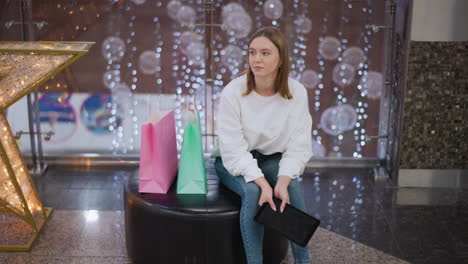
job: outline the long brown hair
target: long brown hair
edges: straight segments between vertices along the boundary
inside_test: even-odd
[[[292,99],[292,95],[289,89],[288,83],[288,79],[290,70],[290,65],[288,43],[284,35],[279,29],[272,27],[265,27],[258,30],[251,38],[248,44],[249,48],[251,43],[256,37],[265,37],[271,41],[275,45],[279,52],[280,60],[280,66],[278,70],[274,84],[274,88],[276,92],[279,92],[280,96],[286,99]],[[255,88],[255,80],[254,75],[249,65],[248,69],[245,72],[247,76],[247,90],[242,94],[245,96],[251,93]]]

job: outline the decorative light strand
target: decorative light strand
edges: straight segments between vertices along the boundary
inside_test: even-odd
[[[341,51],[344,51],[346,49],[348,40],[344,37],[345,25],[349,22],[349,18],[345,14],[347,10],[345,6],[340,20],[339,30],[337,34],[341,44]],[[342,157],[342,153],[340,152],[344,137],[343,132],[333,138],[332,150],[335,156]],[[333,91],[336,95],[336,105],[342,105],[347,100],[344,96],[344,88],[334,82],[331,82],[334,84]],[[341,52],[337,59],[339,63],[343,61],[342,54]],[[344,0],[346,4],[347,0]]]
[[[367,120],[368,116],[365,111],[368,106],[366,94],[361,90],[362,88],[359,83],[356,88],[357,88],[358,96],[359,97],[358,104],[356,110],[358,117],[355,130],[354,128],[354,138],[356,146],[356,150],[353,154],[353,157],[362,158],[362,150],[366,143],[365,139],[366,139],[365,121]],[[369,56],[371,47],[372,49],[370,38],[372,36],[372,32],[370,24],[372,12],[371,2],[367,2],[367,7],[363,7],[360,11],[362,11],[366,16],[366,22],[361,33],[360,42],[364,41],[364,52],[366,59],[364,63],[363,68],[356,72],[361,77],[367,74],[368,72],[370,61]]]
[[[255,6],[253,10],[254,11],[252,15],[254,16],[254,21],[256,30],[257,29],[263,27],[263,23],[262,20],[264,16],[263,15],[263,7],[264,1],[260,0],[254,0],[255,4]]]
[[[318,64],[318,69],[319,67],[318,74],[319,84],[317,85],[317,89],[315,89],[315,94],[314,99],[316,100],[314,103],[314,111],[319,112],[321,104],[320,101],[320,96],[321,92],[325,87],[323,81],[325,74],[325,60],[318,51],[316,56]],[[329,9],[329,0],[323,0],[326,2],[326,6],[324,15],[322,19],[321,37],[319,37],[319,41],[322,41],[324,39],[328,32]],[[312,131],[312,135],[315,136],[315,140],[319,143],[323,145],[322,141],[322,137],[319,135],[318,130],[320,128],[320,124],[318,124],[316,129]]]
[[[120,138],[119,126],[121,129],[121,125],[119,125],[120,118],[118,111],[117,104],[113,102],[116,99],[112,97],[113,91],[120,83],[121,77],[121,66],[120,61],[124,55],[126,50],[125,46],[125,42],[120,39],[120,30],[116,30],[113,25],[120,25],[114,22],[118,22],[121,15],[122,9],[125,7],[117,5],[117,13],[112,12],[111,14],[109,30],[109,33],[112,34],[116,33],[104,41],[103,45],[106,45],[106,40],[112,40],[117,43],[118,43],[119,47],[123,47],[123,51],[120,51],[120,49],[114,50],[115,49],[112,45],[111,41],[109,41],[109,53],[103,55],[107,58],[106,72],[104,76],[106,79],[106,74],[110,73],[113,79],[108,86],[111,90],[111,101],[106,103],[106,108],[110,109],[110,113],[108,121],[109,123],[109,129],[113,136],[111,145],[110,150],[113,154],[117,154],[120,148],[121,142]]]
[[[133,151],[135,148],[134,144],[137,142],[137,138],[139,135],[139,126],[137,120],[135,109],[138,103],[135,96],[134,92],[137,88],[137,72],[135,63],[131,63],[136,61],[136,56],[137,48],[134,39],[136,34],[135,27],[136,15],[130,16],[129,29],[130,33],[127,39],[127,44],[130,48],[129,53],[127,67],[130,72],[132,77],[130,83],[130,87],[131,91],[129,94],[130,98],[128,100],[127,106],[129,107],[128,112],[129,117],[126,113],[120,113],[126,119],[130,118],[130,120],[125,120],[130,123],[130,131],[123,131],[125,127],[122,128],[122,137],[126,136],[127,140],[126,145],[123,139],[124,144],[121,148],[121,150],[124,154],[128,151]],[[131,13],[132,9],[129,4],[126,8],[127,13]]]
[[[203,36],[203,50],[201,58],[194,58],[197,62],[194,66],[193,74],[191,78],[192,83],[191,83],[189,92],[192,98],[193,109],[200,114],[200,120],[202,133],[204,141],[205,142],[204,147],[206,148],[206,142],[207,137],[205,136],[207,133],[207,121],[208,113],[207,108],[208,104],[207,100],[207,96],[210,92],[208,91],[209,87],[207,86],[205,81],[206,77],[206,54],[205,56],[206,48],[206,44],[205,40],[206,36],[206,28],[199,28],[196,32]],[[196,4],[197,8],[196,13],[206,16],[205,9],[204,0],[197,0]]]
[[[294,33],[291,58],[291,74],[295,77],[300,78],[306,67],[305,62],[305,58],[307,54],[307,50],[305,33],[302,28],[296,25],[291,27],[295,29]],[[301,6],[299,6],[299,0],[294,0],[293,5],[294,11],[290,11],[289,16],[293,19],[293,24],[298,21],[296,18],[302,19],[304,22],[307,18],[308,4],[304,1],[300,2]]]
[[[184,102],[184,98],[182,96],[182,79],[181,81],[182,74],[181,72],[186,65],[181,65],[180,70],[178,65],[185,60],[185,57],[181,57],[181,53],[179,49],[180,42],[179,37],[181,36],[181,32],[179,30],[179,26],[175,23],[173,23],[173,28],[174,28],[173,32],[174,42],[172,46],[173,51],[172,52],[172,58],[173,58],[171,62],[172,66],[172,72],[171,76],[176,80],[176,92],[175,113],[176,131],[177,147],[179,154],[181,150],[183,137],[182,136],[184,130],[182,126],[182,112],[183,108],[182,103]]]

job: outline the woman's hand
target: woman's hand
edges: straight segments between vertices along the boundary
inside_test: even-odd
[[[266,201],[274,211],[276,211],[276,207],[273,201],[273,191],[271,187],[264,177],[259,177],[261,178],[257,178],[254,182],[258,185],[261,190],[261,194],[259,200],[259,206],[262,206]]]
[[[278,180],[274,189],[274,196],[282,200],[282,203],[280,207],[280,212],[282,213],[283,212],[286,205],[286,204],[290,204],[288,189],[288,186],[291,181],[291,178],[286,176],[278,176]]]

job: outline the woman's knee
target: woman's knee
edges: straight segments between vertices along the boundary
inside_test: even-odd
[[[246,184],[245,192],[244,194],[245,198],[248,198],[256,201],[259,199],[261,191],[257,184],[254,182],[250,182]]]
[[[297,179],[298,178],[291,180],[291,181],[288,186],[288,191],[289,193],[294,192],[301,192],[301,187],[298,180]]]
[[[218,174],[221,173],[225,173],[226,170],[221,159],[221,157],[220,159],[219,157],[215,159],[214,165],[215,169]]]

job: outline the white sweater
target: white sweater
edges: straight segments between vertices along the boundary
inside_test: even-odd
[[[289,100],[281,97],[278,93],[272,96],[261,96],[253,90],[248,96],[241,96],[247,88],[245,74],[231,81],[223,90],[218,110],[217,121],[220,151],[225,168],[234,176],[244,176],[245,180],[249,182],[264,176],[257,164],[250,151],[256,150],[265,155],[269,155],[278,152],[283,153],[279,166],[279,176],[287,176],[293,179],[299,176],[303,173],[306,164],[312,155],[311,136],[312,119],[309,112],[307,91],[301,83],[291,78],[287,81],[293,98]]]

